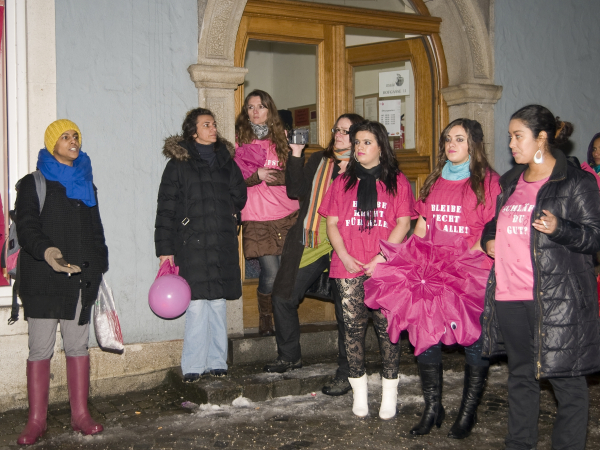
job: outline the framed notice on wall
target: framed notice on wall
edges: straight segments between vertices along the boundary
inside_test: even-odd
[[[395,70],[397,71],[383,72],[379,72],[379,97],[384,97],[403,96],[410,95],[409,80],[410,73],[409,70]]]

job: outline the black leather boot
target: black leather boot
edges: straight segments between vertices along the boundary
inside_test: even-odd
[[[474,366],[466,364],[465,367],[463,395],[457,418],[449,432],[448,437],[456,439],[463,439],[469,436],[477,420],[477,409],[482,397],[489,368],[488,366]]]
[[[425,402],[425,407],[420,422],[409,431],[414,435],[424,435],[429,434],[434,424],[439,428],[445,417],[445,411],[441,403],[443,379],[443,375],[442,364],[426,364],[418,363],[419,372],[422,384],[423,395]]]
[[[263,294],[257,290],[257,294],[259,315],[259,336],[274,336],[273,321],[272,305],[271,298],[271,294]]]

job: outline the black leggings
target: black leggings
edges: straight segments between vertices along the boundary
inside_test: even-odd
[[[372,315],[375,330],[378,337],[383,366],[383,378],[394,379],[398,377],[398,371],[400,355],[400,344],[391,343],[387,330],[388,323],[381,311],[368,308],[364,303],[364,281],[369,278],[364,275],[356,278],[346,279],[335,279],[341,297],[344,321],[346,332],[345,343],[349,367],[349,378],[361,378],[365,373],[365,338],[369,315]]]

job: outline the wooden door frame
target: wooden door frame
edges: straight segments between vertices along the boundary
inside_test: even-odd
[[[436,121],[436,111],[439,100],[439,94],[435,88],[436,78],[431,66],[431,62],[426,42],[423,37],[383,42],[346,48],[347,75],[348,79],[347,107],[350,111],[354,106],[354,67],[395,62],[410,61],[415,81],[415,148],[395,151],[402,170],[409,179],[416,182],[417,192],[427,175],[431,172],[436,154],[436,139],[438,128]]]
[[[249,39],[317,45],[317,108],[318,142],[321,147],[326,147],[331,137],[329,129],[339,115],[353,110],[354,104],[349,105],[349,99],[353,97],[353,86],[348,75],[347,53],[345,43],[345,27],[382,30],[421,35],[421,43],[427,50],[427,62],[432,73],[430,77],[433,94],[432,128],[427,139],[420,139],[420,144],[414,154],[402,155],[403,167],[410,179],[430,168],[433,148],[429,141],[439,134],[440,127],[447,121],[447,109],[440,98],[440,89],[448,85],[445,59],[439,36],[441,19],[430,16],[422,0],[412,0],[419,14],[410,14],[288,0],[248,0],[238,29],[234,54],[234,67],[244,67],[247,47]],[[256,327],[258,320],[255,302],[250,298],[256,282],[244,282],[244,328]],[[302,321],[303,313],[313,321],[316,314],[310,310],[311,305],[320,307],[319,301],[307,299],[298,309]],[[245,94],[241,85],[235,93],[236,116],[241,110]],[[325,304],[321,314],[333,317],[333,304]],[[245,266],[240,244],[240,260],[243,271]],[[423,63],[415,59],[415,64]]]

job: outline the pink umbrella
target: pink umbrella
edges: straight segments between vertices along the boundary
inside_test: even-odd
[[[485,290],[492,262],[483,252],[469,250],[466,240],[458,234],[443,232],[432,223],[424,239],[413,235],[404,243],[395,245],[381,240],[381,247],[388,261],[378,264],[372,277],[364,283],[366,306],[375,309],[381,309],[388,321],[388,333],[392,342],[398,342],[401,330],[408,330],[410,341],[415,348],[415,355],[419,354],[441,341],[447,345],[458,343],[464,346],[472,345],[481,335],[480,316],[483,310]]]

